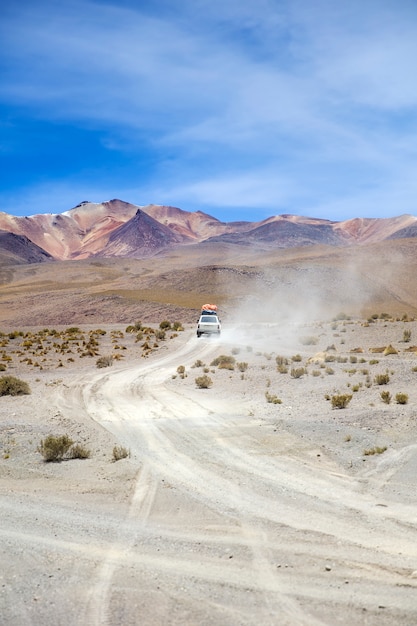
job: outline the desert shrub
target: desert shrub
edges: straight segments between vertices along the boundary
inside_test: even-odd
[[[351,388],[353,392],[358,392],[360,390],[361,386],[358,382],[357,384],[351,386],[353,387]]]
[[[167,320],[165,320],[160,322],[159,327],[162,330],[167,330],[171,329],[171,322]]]
[[[5,365],[1,363],[0,364],[0,371],[5,371],[6,369],[6,365]]]
[[[183,365],[179,365],[181,366],[178,366],[176,371],[180,376],[182,379],[185,378],[185,366]]]
[[[389,374],[387,373],[382,373],[384,374],[379,374],[375,376],[374,381],[375,384],[379,385],[383,385],[388,384],[388,383],[390,380]]]
[[[13,376],[6,375],[0,378],[0,396],[10,395],[13,396],[26,395],[31,394],[29,384]]]
[[[175,321],[172,325],[172,329],[175,331],[182,331],[184,330],[183,326],[180,321]]]
[[[166,336],[166,334],[165,330],[160,329],[155,331],[155,337],[156,339],[161,341],[165,340]]]
[[[291,369],[290,373],[291,377],[296,379],[300,378],[307,373],[307,370],[305,368],[301,367],[302,368],[291,368]]]
[[[312,376],[315,377],[319,377],[321,374],[320,370],[313,370],[312,372]]]
[[[319,341],[318,337],[312,336],[303,336],[305,337],[301,337],[299,340],[302,345],[317,345],[318,341]]]
[[[333,408],[343,409],[347,407],[352,398],[352,394],[342,394],[338,395],[334,395],[331,397],[331,401],[332,407]]]
[[[389,404],[391,403],[392,397],[390,392],[386,390],[385,390],[380,393],[381,398],[384,403]]]
[[[350,317],[345,313],[343,312],[341,312],[337,314],[333,319],[335,321],[350,320]]]
[[[300,354],[296,354],[291,357],[291,360],[294,362],[301,362],[302,360],[302,358]]]
[[[277,371],[282,374],[287,374],[288,372],[288,367],[286,365],[282,364],[277,366]]]
[[[364,450],[363,453],[366,456],[370,455],[381,454],[387,450],[387,446],[381,447],[376,446],[376,447]]]
[[[194,368],[204,367],[204,362],[199,359],[197,360],[196,360],[194,364],[191,366]]]
[[[83,445],[78,443],[72,446],[69,451],[69,458],[74,459],[85,459],[90,458],[92,452]]]
[[[279,355],[275,358],[277,366],[285,365],[284,366],[289,364],[289,362],[287,358],[283,356]]]
[[[324,360],[326,362],[333,362],[337,360],[335,355],[330,354],[326,354]]]
[[[375,365],[379,363],[379,360],[375,359],[371,359],[369,362],[370,365]]]
[[[77,327],[68,327],[65,332],[68,334],[79,334],[81,332],[79,328]]]
[[[213,383],[212,379],[209,376],[205,375],[204,376],[198,377],[194,380],[198,388],[203,389],[207,389],[211,387]]]
[[[403,331],[403,342],[409,343],[408,342],[410,341],[411,337],[411,330],[407,329]]]
[[[223,362],[218,365],[218,369],[234,370],[234,364],[230,362]]]
[[[112,366],[113,364],[114,357],[112,355],[108,355],[106,356],[102,356],[97,359],[96,363],[96,367],[98,368],[102,368]]]
[[[220,368],[230,369],[234,369],[235,359],[233,356],[229,355],[221,355],[217,357],[209,364],[212,366],[217,366]]]
[[[112,453],[113,457],[113,461],[115,462],[128,457],[130,456],[130,451],[126,448],[122,446],[114,446]]]
[[[402,392],[395,394],[395,399],[397,404],[399,404],[404,405],[408,403],[408,395],[405,393],[400,393]]]
[[[246,362],[238,362],[237,365],[237,367],[240,372],[244,372],[246,371],[248,367],[248,363]]]
[[[353,355],[352,354],[349,358],[350,363],[353,364],[357,363],[357,357]]]
[[[398,354],[398,352],[390,343],[385,349],[383,353],[384,356],[396,354]]]
[[[265,396],[268,403],[279,404],[283,403],[281,402],[283,401],[274,394],[270,394],[267,390],[265,393]]]
[[[73,441],[66,435],[57,436],[49,435],[43,440],[42,439],[37,449],[37,450],[44,458],[45,462],[61,462],[73,444]]]

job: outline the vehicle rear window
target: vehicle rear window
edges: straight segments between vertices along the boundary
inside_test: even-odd
[[[203,323],[217,323],[218,321],[216,316],[215,316],[209,315],[211,316],[202,316],[200,321]]]

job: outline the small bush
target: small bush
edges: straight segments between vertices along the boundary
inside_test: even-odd
[[[410,341],[411,337],[411,330],[407,329],[403,331],[403,342],[409,343],[408,342]]]
[[[290,373],[291,377],[296,379],[300,378],[307,373],[307,370],[305,368],[301,367],[302,368],[291,368],[291,369]]]
[[[162,330],[169,330],[171,327],[171,322],[167,320],[163,320],[159,325],[159,328]]]
[[[193,368],[197,368],[204,367],[204,362],[199,359],[195,361],[195,362],[192,366]]]
[[[385,349],[383,353],[384,356],[393,355],[393,354],[397,355],[398,353],[398,352],[390,343]]]
[[[408,395],[405,393],[397,393],[395,396],[396,403],[399,404],[404,405],[408,403]]]
[[[370,455],[381,454],[387,450],[387,446],[381,447],[376,446],[376,447],[364,450],[363,453],[366,456]]]
[[[246,362],[238,362],[237,365],[237,367],[240,372],[244,372],[246,371],[248,367],[248,363]]]
[[[114,357],[111,355],[106,355],[108,356],[103,356],[97,359],[96,363],[96,367],[98,368],[102,368],[112,366],[113,364]]]
[[[74,444],[70,449],[69,453],[69,457],[72,459],[85,459],[90,458],[91,454],[91,451],[81,444]]]
[[[221,369],[234,370],[234,364],[230,362],[223,362],[218,365],[218,369]]]
[[[389,404],[391,403],[392,397],[390,392],[386,390],[385,390],[380,393],[381,398],[384,403]]]
[[[183,380],[185,377],[185,366],[183,365],[181,365],[177,367],[177,372]]]
[[[317,345],[318,341],[319,341],[318,337],[312,336],[303,336],[305,337],[301,337],[300,340],[299,340],[302,345]]]
[[[211,387],[213,383],[212,379],[209,376],[205,375],[204,376],[198,377],[194,380],[198,388],[203,389],[207,389]]]
[[[0,379],[0,396],[10,395],[13,396],[26,395],[31,394],[29,384],[13,376],[2,376]]]
[[[302,356],[300,354],[296,354],[291,357],[291,360],[294,362],[301,362],[302,360]]]
[[[332,408],[345,409],[353,397],[349,394],[342,394],[340,395],[332,395],[331,400]]]
[[[289,364],[289,362],[287,358],[283,356],[279,355],[275,358],[277,366],[284,366]]]
[[[279,404],[283,403],[281,402],[283,401],[274,394],[270,394],[267,390],[267,392],[265,392],[265,396],[268,403]]]
[[[389,383],[390,379],[388,372],[383,374],[380,374],[376,375],[374,379],[374,383],[378,385],[384,385]]]
[[[1,363],[0,364],[0,371],[5,371],[6,369],[6,365],[5,365]]]
[[[125,458],[130,457],[130,451],[126,448],[122,446],[114,446],[112,454],[113,454],[113,461],[115,462]]]
[[[45,462],[61,462],[73,444],[73,441],[66,435],[57,436],[49,435],[43,440],[41,440],[40,444],[36,450],[44,457]]]
[[[221,355],[217,357],[209,364],[212,366],[217,366],[220,368],[230,369],[234,369],[235,359],[233,356],[229,355]]]

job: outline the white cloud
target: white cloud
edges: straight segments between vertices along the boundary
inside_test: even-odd
[[[80,0],[60,6],[52,2],[25,3],[10,7],[0,25],[4,56],[11,68],[0,85],[2,103],[25,108],[33,118],[60,121],[103,133],[103,145],[115,154],[149,152],[149,160],[156,163],[150,179],[128,179],[120,192],[159,193],[167,202],[219,207],[248,207],[305,213],[304,207],[335,213],[365,211],[390,211],[395,198],[406,212],[412,208],[411,194],[403,186],[414,190],[411,177],[402,174],[415,168],[417,82],[412,64],[417,55],[416,8],[412,1],[376,0],[335,3],[330,0],[267,0],[253,1],[185,0],[175,7],[169,2],[115,4]],[[77,203],[81,194],[89,197],[87,176],[78,178]],[[90,183],[92,189],[106,189],[95,180]],[[59,191],[59,181],[51,186]],[[63,182],[61,189],[71,188]]]

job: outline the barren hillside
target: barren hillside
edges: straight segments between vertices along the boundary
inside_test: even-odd
[[[415,240],[399,239],[371,245],[342,248],[326,246],[314,246],[265,252],[249,248],[209,242],[189,246],[145,259],[114,258],[7,266],[2,269],[0,289],[0,323],[4,326],[39,324],[107,323],[129,322],[135,319],[152,321],[162,317],[193,322],[202,303],[212,300],[221,305],[223,317],[249,316],[253,320],[274,321],[278,311],[288,316],[330,317],[341,311],[366,316],[375,312],[385,311],[397,316],[417,313],[417,261]]]

